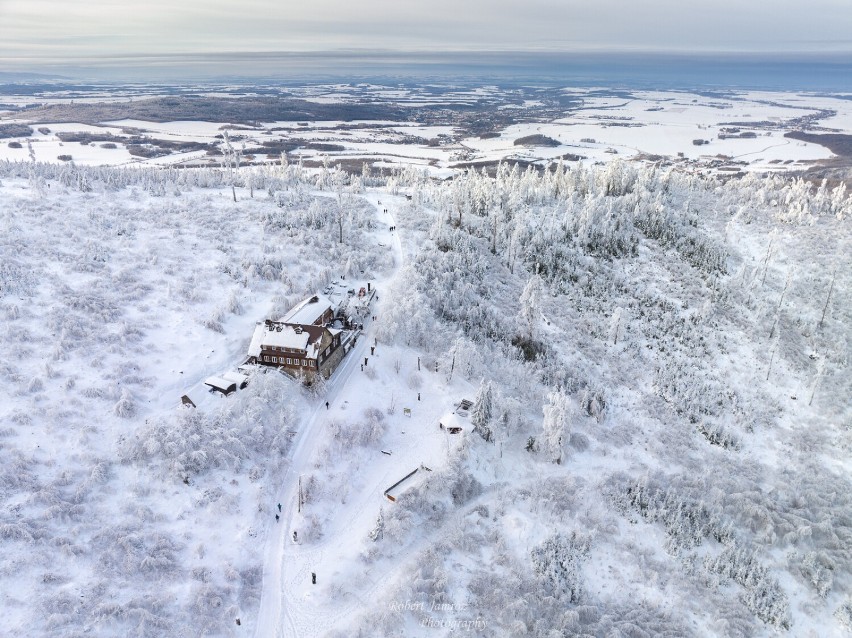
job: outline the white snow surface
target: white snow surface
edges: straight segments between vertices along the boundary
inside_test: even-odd
[[[56,172],[3,165],[0,192],[0,602],[9,635],[415,636],[592,634],[841,636],[852,619],[852,512],[849,348],[852,202],[843,193],[780,178],[719,181],[609,159],[645,152],[677,153],[699,131],[706,136],[730,119],[791,118],[841,100],[760,93],[733,100],[648,92],[633,100],[590,98],[582,111],[551,123],[513,125],[496,138],[462,142],[476,158],[544,158],[576,151],[591,158],[563,174],[474,176],[439,184],[410,169],[375,187],[329,189],[340,174],[273,167],[232,174],[150,171],[125,186],[69,165]],[[338,281],[343,270],[377,290],[362,333],[331,379],[308,389],[274,370],[252,369],[246,388],[224,398],[203,388],[210,375],[233,379],[256,328]],[[489,442],[470,428],[453,436],[437,425],[462,399],[482,396],[492,391]],[[787,144],[775,154],[752,145],[783,137],[718,141],[725,153],[803,159],[826,155],[822,146]],[[397,148],[401,165],[429,157],[444,176],[453,170],[444,147]],[[213,134],[212,124],[166,124],[157,133],[200,138]],[[538,132],[562,144],[527,150],[513,140]],[[391,155],[391,142],[352,142],[351,149]],[[606,126],[608,116],[643,118],[643,128]],[[383,492],[415,468],[419,473],[388,500]],[[345,206],[345,242],[338,242],[334,212]],[[197,408],[179,404],[185,393]]]

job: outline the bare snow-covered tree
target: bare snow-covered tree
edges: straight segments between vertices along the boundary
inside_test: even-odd
[[[609,333],[609,337],[612,341],[613,345],[617,345],[620,338],[623,338],[626,320],[625,315],[625,310],[621,307],[617,307],[610,320]]]
[[[471,340],[460,335],[453,343],[446,355],[446,362],[444,365],[447,372],[447,382],[451,381],[454,373],[457,372],[469,378],[474,372],[477,367],[479,356],[476,348]]]

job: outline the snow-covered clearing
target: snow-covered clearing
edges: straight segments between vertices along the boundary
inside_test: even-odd
[[[541,173],[501,167],[494,179],[472,171],[441,183],[410,167],[384,177],[283,165],[226,170],[116,169],[0,162],[0,373],[4,395],[0,407],[0,598],[6,629],[15,635],[274,636],[628,635],[695,636],[842,635],[852,624],[852,486],[850,482],[850,218],[852,203],[843,188],[775,177],[719,180],[616,161],[601,167],[574,166]],[[341,276],[375,283],[379,298],[356,346],[329,381],[307,388],[274,371],[254,372],[247,387],[226,398],[202,392],[204,379],[242,363],[255,321],[276,317]],[[437,425],[464,398],[474,401],[462,433],[452,434]],[[389,500],[383,492],[417,468]],[[198,398],[195,409],[179,405],[184,393]]]

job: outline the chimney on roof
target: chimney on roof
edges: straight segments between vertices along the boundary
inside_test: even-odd
[[[310,298],[309,303],[316,303],[319,301],[318,296],[314,296]]]
[[[294,332],[297,334],[301,334],[303,331],[301,327],[302,326],[295,326],[294,328]]]

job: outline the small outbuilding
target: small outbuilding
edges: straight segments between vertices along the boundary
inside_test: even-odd
[[[236,383],[238,389],[244,389],[248,384],[248,376],[239,372],[233,371],[227,371],[222,374],[220,378]]]
[[[471,425],[469,419],[454,413],[445,414],[439,421],[439,428],[446,431],[451,434],[458,434],[462,433],[466,430],[470,429]]]
[[[446,431],[451,434],[459,434],[471,429],[472,425],[469,418],[470,410],[473,406],[473,402],[467,399],[462,399],[453,412],[445,414],[439,421],[439,428]]]
[[[236,381],[232,381],[218,376],[212,376],[207,378],[204,382],[210,389],[211,392],[219,392],[226,396],[236,391],[238,385]]]

